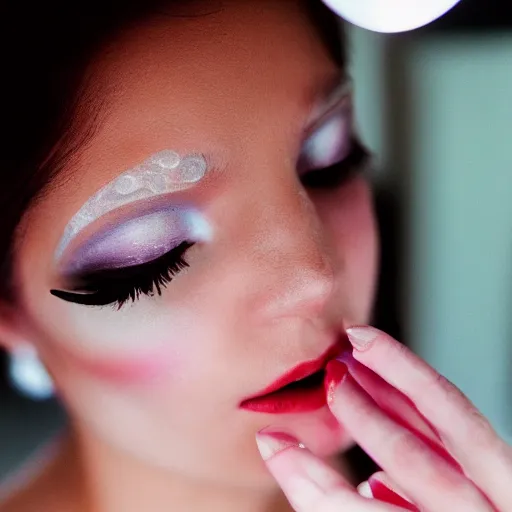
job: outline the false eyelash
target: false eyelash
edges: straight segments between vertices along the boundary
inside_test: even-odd
[[[312,189],[333,189],[339,187],[359,172],[366,168],[371,159],[371,154],[357,138],[353,137],[351,141],[351,147],[349,155],[344,159],[328,167],[312,170],[305,173],[300,177],[302,184],[306,187]]]
[[[189,266],[183,258],[186,251],[196,243],[185,241],[159,258],[148,263],[116,269],[107,269],[95,271],[76,277],[70,291],[51,289],[50,294],[69,302],[91,306],[103,306],[113,304],[118,310],[129,301],[135,302],[142,295],[153,296],[162,294],[162,290],[166,287],[179,272]]]

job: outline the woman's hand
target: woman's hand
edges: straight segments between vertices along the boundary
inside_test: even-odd
[[[297,512],[387,511],[414,510],[437,512],[512,512],[512,449],[496,433],[489,423],[461,392],[426,363],[389,336],[371,327],[355,327],[347,331],[354,349],[353,356],[344,357],[343,362],[333,361],[327,367],[328,402],[332,412],[347,431],[383,470],[358,487],[359,493],[336,472],[293,439],[286,435],[258,433],[258,444],[268,467],[279,483]]]

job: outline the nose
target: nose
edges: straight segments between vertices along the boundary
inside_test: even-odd
[[[289,183],[266,198],[260,210],[253,234],[256,238],[254,259],[255,267],[255,280],[252,311],[263,318],[294,317],[314,317],[319,315],[324,309],[333,292],[335,275],[328,254],[328,245],[319,217],[313,204],[307,194],[298,183],[291,188]]]

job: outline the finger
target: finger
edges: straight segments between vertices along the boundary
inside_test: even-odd
[[[351,375],[358,384],[368,393],[381,409],[385,411],[389,416],[401,425],[406,427],[418,436],[430,447],[449,462],[460,471],[462,470],[457,462],[445,449],[439,436],[426,420],[419,412],[412,401],[402,393],[384,380],[374,372],[359,362],[349,353],[346,353],[338,359],[346,364],[349,369]]]
[[[490,424],[460,390],[404,346],[383,332],[370,327],[354,327],[346,331],[354,347],[354,357],[408,397],[436,430],[445,446],[463,468],[465,472],[485,493],[498,509],[506,509],[512,502],[512,450],[496,433]]]
[[[492,510],[483,496],[467,478],[408,429],[400,425],[388,416],[355,381],[347,372],[341,382],[329,396],[329,406],[332,412],[348,432],[391,478],[399,484],[418,506],[430,511],[449,510],[463,510],[467,512],[487,512]],[[331,367],[344,364],[337,361],[331,361],[327,367],[327,380],[332,373],[339,375],[340,370],[332,371]]]
[[[268,468],[279,484],[296,512],[339,512],[346,510],[353,512],[399,512],[403,509],[364,498],[359,495],[346,480],[329,466],[306,449],[295,439],[285,434],[279,433],[261,433],[257,434],[257,443],[261,454]]]
[[[419,512],[419,510],[410,500],[394,481],[384,472],[377,472],[371,476],[368,480],[360,484],[357,489],[359,494],[362,496],[379,500],[383,502],[393,504],[401,507],[405,510],[415,512]]]
[[[436,432],[418,411],[412,401],[402,393],[389,384],[374,372],[359,362],[349,353],[345,353],[338,359],[348,366],[351,375],[354,379],[372,398],[377,404],[383,410],[394,419],[419,435],[425,440],[427,440],[442,449],[442,444]]]

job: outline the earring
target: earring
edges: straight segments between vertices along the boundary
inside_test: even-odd
[[[38,401],[47,399],[53,396],[54,392],[54,388],[53,381],[40,360],[36,350],[32,348],[25,347],[16,349],[10,354],[9,369],[9,376],[11,383],[15,389],[23,395]]]

